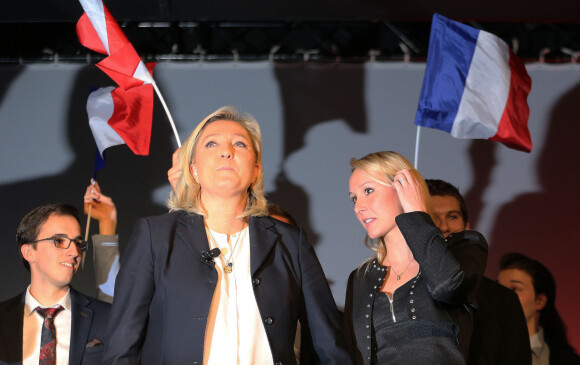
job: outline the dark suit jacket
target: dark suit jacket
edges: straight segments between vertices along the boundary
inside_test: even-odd
[[[122,364],[203,364],[205,330],[210,306],[218,278],[214,263],[204,261],[200,254],[209,248],[202,216],[177,211],[160,216],[138,220],[123,256],[116,284],[109,331],[110,339],[106,346],[105,363]],[[293,349],[297,319],[308,323],[317,355],[323,364],[349,364],[350,360],[344,348],[336,306],[321,267],[312,247],[308,244],[302,230],[268,217],[250,217],[249,222],[251,274],[254,293],[275,364],[296,364]]]
[[[555,347],[553,346],[549,348],[550,352],[550,364],[567,365],[580,365],[580,357],[575,353],[573,349],[564,347]]]
[[[477,294],[477,300],[478,308],[475,312],[474,319],[474,329],[471,340],[468,365],[510,365],[514,364],[525,365],[532,363],[530,343],[525,317],[520,303],[517,296],[514,292],[483,276]]]
[[[102,356],[107,339],[106,332],[110,304],[88,297],[70,288],[71,299],[72,325],[69,358],[69,365],[82,365],[101,364]],[[0,304],[0,364],[21,364],[23,347],[22,341],[25,292]],[[99,342],[103,345],[86,347],[91,342]]]

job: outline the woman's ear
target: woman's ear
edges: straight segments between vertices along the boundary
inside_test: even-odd
[[[256,183],[260,170],[260,164],[257,164],[255,165],[254,176],[252,180],[251,185],[254,185]]]
[[[194,164],[191,164],[190,167],[190,171],[193,176],[194,180],[199,184],[198,177],[198,175],[196,167],[195,168]]]
[[[540,294],[536,296],[535,303],[536,311],[540,311],[546,306],[547,302],[547,296],[544,294]]]

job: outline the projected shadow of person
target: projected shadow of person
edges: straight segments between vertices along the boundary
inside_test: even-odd
[[[580,317],[575,307],[577,300],[577,261],[580,256],[580,249],[576,237],[576,228],[579,216],[580,196],[578,189],[580,182],[580,171],[577,160],[580,155],[580,145],[577,140],[580,133],[580,124],[577,120],[579,115],[580,83],[562,95],[551,110],[544,145],[538,158],[537,173],[542,190],[519,195],[511,202],[503,206],[497,215],[493,227],[487,272],[490,277],[496,278],[500,257],[507,252],[519,252],[539,260],[551,270],[556,280],[558,288],[557,308],[564,317],[569,316],[569,320],[565,320],[569,327],[569,338],[577,338],[580,333]]]
[[[53,202],[64,202],[75,206],[82,211],[82,197],[93,173],[96,148],[88,123],[86,111],[86,101],[91,88],[114,85],[115,83],[93,65],[88,65],[79,69],[69,94],[63,97],[62,102],[68,104],[67,121],[28,121],[34,129],[34,123],[55,123],[55,127],[65,125],[67,139],[71,152],[69,156],[56,156],[46,155],[43,146],[52,141],[38,140],[36,156],[50,166],[56,159],[71,158],[70,164],[60,171],[56,171],[52,174],[7,184],[0,185],[0,199],[10,210],[0,221],[0,233],[2,237],[14,237],[18,222],[32,207]],[[149,157],[136,156],[125,146],[114,147],[106,152],[107,166],[100,172],[98,177],[102,189],[115,200],[119,213],[118,232],[120,236],[121,254],[130,233],[132,223],[137,217],[165,212],[166,208],[153,202],[151,198],[153,190],[157,187],[167,184],[166,172],[171,163],[172,145],[171,132],[163,114],[154,111],[153,135]],[[2,265],[0,265],[0,275],[13,279],[0,281],[0,299],[6,299],[23,290],[29,279],[26,271],[21,263],[18,249],[14,241],[6,239],[6,243],[1,248]],[[73,282],[76,288],[89,295],[96,296],[91,250],[89,250],[84,270],[79,270]],[[91,232],[97,232],[97,224],[92,224]],[[84,221],[81,228],[84,234],[85,227]],[[154,110],[160,109],[156,103]]]
[[[284,138],[282,167],[290,155],[304,147],[304,140],[310,129],[321,123],[338,120],[343,120],[354,132],[367,132],[367,116],[365,104],[364,81],[364,65],[315,65],[307,64],[275,64],[275,75],[279,85],[283,108]],[[281,171],[276,180],[276,190],[267,194],[272,200],[291,213],[307,233],[311,244],[317,244],[319,236],[309,221],[309,204],[308,191],[288,180],[285,172]],[[321,146],[327,153],[330,146]]]
[[[479,218],[484,208],[484,203],[483,198],[485,191],[490,185],[492,173],[497,161],[496,157],[497,143],[485,140],[472,140],[469,151],[473,177],[473,183],[468,191],[464,195],[465,200],[468,208],[470,226],[477,230]]]

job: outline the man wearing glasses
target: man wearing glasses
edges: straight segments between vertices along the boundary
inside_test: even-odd
[[[16,237],[25,267],[31,272],[31,284],[21,295],[0,304],[0,364],[100,364],[106,338],[106,329],[110,305],[79,293],[70,287],[70,283],[88,246],[81,236],[78,212],[74,207],[63,204],[50,204],[38,207],[27,213],[18,226]]]

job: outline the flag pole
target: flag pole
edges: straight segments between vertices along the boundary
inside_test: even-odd
[[[415,147],[414,169],[418,169],[419,148],[420,137],[421,127],[419,126],[417,126],[416,142]]]
[[[88,241],[88,237],[90,224],[91,216],[92,205],[89,205],[88,213],[87,216],[87,220],[85,232],[85,241]]]
[[[85,230],[85,234],[84,241],[88,243],[88,239],[90,224],[91,218],[92,206],[90,203],[89,206],[87,217],[87,221]],[[86,256],[86,252],[83,252],[81,262],[81,268],[84,268],[84,264]],[[93,185],[95,184],[95,180],[93,177],[91,180],[91,184]]]
[[[167,106],[163,97],[155,81],[153,81],[152,84],[164,108],[167,115],[174,134],[179,148],[180,146],[181,148],[181,142],[176,128],[172,117]]]
[[[89,209],[88,211],[86,227],[85,234],[85,239],[84,237],[85,242],[88,242],[89,228],[90,227],[91,215],[92,205],[89,205]],[[85,260],[86,256],[86,252],[84,252],[82,253],[81,262],[81,269],[85,268],[84,267]]]

